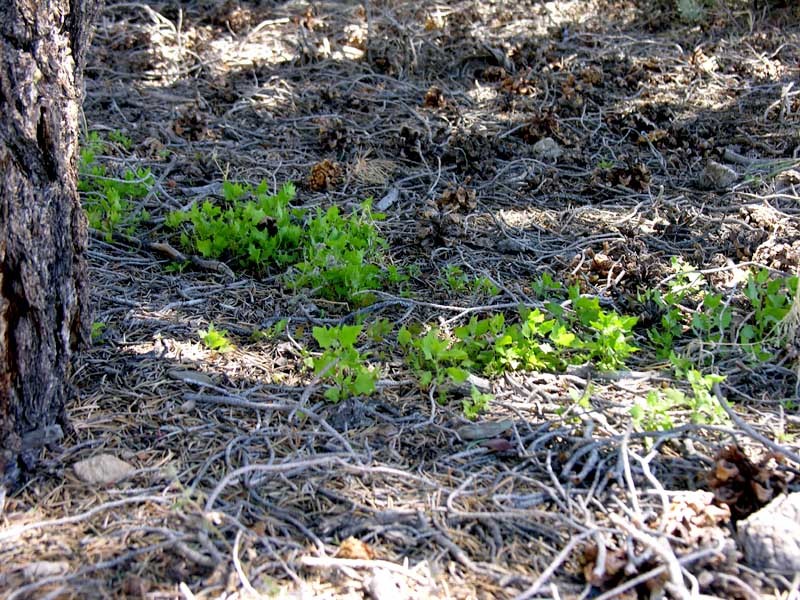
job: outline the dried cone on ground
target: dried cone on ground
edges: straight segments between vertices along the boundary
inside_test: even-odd
[[[632,190],[641,192],[645,191],[649,188],[651,176],[647,167],[642,163],[635,162],[622,167],[615,168],[610,171],[607,176],[608,183],[614,186],[619,185]]]
[[[454,238],[463,237],[463,224],[465,216],[473,211],[477,207],[476,192],[463,186],[454,187],[450,185],[434,203],[429,203],[418,213],[417,222],[417,237],[425,247],[451,244]]]
[[[476,195],[475,191],[462,186],[455,187],[450,186],[442,192],[442,196],[436,201],[437,207],[440,211],[447,212],[455,210],[464,213],[468,213],[474,210],[477,206]]]
[[[340,165],[326,159],[312,166],[307,182],[308,188],[314,191],[322,191],[332,188],[340,179],[342,174]]]
[[[424,98],[423,105],[428,108],[443,108],[446,104],[446,100],[441,89],[435,86],[431,86],[427,91]]]
[[[351,137],[350,132],[346,126],[337,118],[332,120],[324,120],[319,124],[318,137],[320,146],[327,151],[344,150],[351,144]]]
[[[745,518],[767,504],[775,497],[786,490],[786,477],[774,468],[775,455],[769,453],[757,464],[753,463],[739,447],[731,445],[722,449],[717,455],[714,465],[707,475],[709,485],[717,501],[729,506],[734,521]]]

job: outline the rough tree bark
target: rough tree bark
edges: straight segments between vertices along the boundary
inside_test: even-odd
[[[96,0],[0,0],[0,477],[0,487],[12,488],[36,467],[44,447],[58,441],[68,424],[64,407],[71,394],[69,379],[72,351],[88,340],[89,323],[86,258],[87,228],[76,189],[78,119],[82,93],[82,70]]]

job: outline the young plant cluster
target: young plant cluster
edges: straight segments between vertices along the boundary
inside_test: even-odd
[[[486,276],[469,276],[459,265],[449,265],[443,269],[439,280],[440,286],[456,294],[469,293],[475,296],[482,297],[491,297],[496,295],[499,291],[498,287]]]
[[[689,393],[673,387],[668,387],[662,390],[651,390],[643,401],[635,403],[630,412],[634,428],[638,430],[658,431],[674,428],[673,414],[679,410],[688,410],[691,422],[697,424],[711,424],[723,422],[727,417],[725,411],[712,395],[713,384],[722,382],[726,377],[718,374],[704,374],[694,368],[685,360],[673,356],[672,361],[676,378],[688,382]]]
[[[544,310],[521,308],[518,322],[508,324],[501,313],[481,319],[474,317],[466,324],[455,329],[450,338],[436,328],[431,328],[423,336],[405,327],[398,332],[398,342],[404,350],[408,363],[425,388],[432,383],[440,385],[448,380],[463,381],[471,371],[493,376],[510,371],[529,371],[536,370],[561,371],[571,364],[581,364],[591,361],[604,371],[621,367],[637,348],[631,343],[632,331],[637,319],[601,309],[598,299],[581,296],[576,286],[569,291],[572,308],[569,312],[559,304],[551,301]]]
[[[750,273],[739,298],[729,297],[708,290],[705,278],[690,265],[675,259],[672,264],[677,273],[665,292],[648,291],[643,298],[659,307],[662,313],[659,323],[646,332],[657,356],[670,360],[677,379],[687,381],[689,393],[673,388],[650,392],[644,401],[634,406],[631,411],[635,427],[650,430],[665,429],[673,426],[671,415],[676,408],[689,409],[692,423],[714,423],[724,421],[727,417],[719,403],[711,394],[714,384],[724,380],[723,376],[715,374],[702,374],[685,355],[684,348],[701,345],[705,350],[704,356],[708,363],[731,357],[741,358],[754,363],[767,361],[773,358],[787,340],[788,331],[795,330],[800,318],[800,296],[797,277],[773,278],[766,269]],[[792,320],[796,327],[783,327],[787,322]]]
[[[372,212],[369,201],[364,202],[352,215],[343,216],[336,206],[309,216],[306,211],[291,205],[296,193],[292,183],[285,184],[276,194],[269,194],[265,181],[255,187],[225,181],[222,189],[223,205],[207,200],[186,211],[176,211],[169,214],[166,220],[167,227],[180,230],[181,245],[209,258],[228,260],[261,274],[272,267],[287,269],[287,281],[296,288],[310,288],[319,296],[332,300],[350,301],[361,304],[369,300],[361,292],[379,287],[384,280],[400,279],[395,268],[383,269],[380,263],[387,243],[379,234],[373,222],[383,216]]]
[[[137,202],[149,194],[155,180],[149,169],[143,168],[134,170],[124,169],[117,177],[108,171],[108,167],[98,161],[98,157],[106,151],[107,145],[96,132],[90,132],[80,153],[78,189],[82,196],[83,205],[90,227],[104,233],[106,238],[110,240],[114,231],[132,232],[141,221],[150,219],[147,211],[137,206]],[[126,150],[130,149],[132,142],[129,138],[118,132],[111,132],[108,139]]]
[[[736,301],[706,289],[706,280],[689,265],[676,260],[672,263],[677,273],[665,293],[650,291],[643,295],[644,300],[657,306],[662,314],[659,323],[647,332],[658,357],[666,358],[679,353],[682,345],[688,341],[699,341],[709,349],[709,355],[720,359],[739,353],[750,360],[763,362],[771,359],[785,341],[777,328],[791,311],[798,293],[798,277],[773,278],[766,269],[751,273],[742,290],[742,297]]]
[[[285,266],[298,260],[303,229],[298,222],[303,212],[290,207],[290,203],[295,195],[295,187],[288,182],[274,195],[268,194],[266,181],[255,188],[226,180],[222,185],[223,206],[209,200],[194,204],[189,211],[175,211],[168,214],[165,223],[171,229],[180,229],[181,246],[191,249],[208,258],[230,260],[240,266],[262,271],[272,265]]]
[[[366,362],[367,356],[356,349],[356,342],[362,331],[362,325],[343,325],[331,327],[313,327],[313,337],[323,351],[317,356],[311,356],[306,359],[306,365],[313,369],[314,374],[325,379],[333,384],[324,394],[328,400],[335,402],[354,396],[369,396],[374,392],[379,373],[378,369],[371,366]]]
[[[565,291],[562,285],[545,276],[532,285],[537,296],[555,298],[539,309],[520,308],[518,317],[511,322],[501,313],[473,319],[449,332],[419,323],[401,327],[396,338],[406,364],[424,390],[436,386],[439,402],[445,402],[450,385],[464,382],[472,372],[492,376],[511,371],[563,371],[567,366],[590,363],[602,370],[621,369],[638,348],[633,341],[636,318],[602,308],[598,298],[582,295],[576,285]],[[680,388],[668,387],[652,391],[630,409],[635,428],[649,430],[672,428],[674,416],[684,411],[693,423],[721,423],[727,417],[713,394],[713,385],[724,380],[724,376],[703,372],[681,353],[680,344],[686,336],[702,336],[706,342],[730,350],[731,344],[721,345],[724,340],[739,339],[738,347],[754,360],[764,360],[772,355],[765,349],[782,343],[775,326],[784,322],[794,303],[798,305],[797,278],[770,279],[764,271],[754,273],[743,290],[743,303],[724,302],[720,295],[704,291],[704,282],[684,266],[664,295],[650,294],[666,306],[661,322],[638,341],[669,360],[676,379],[686,384]],[[356,350],[355,340],[363,331],[360,327],[352,330],[316,328],[314,334],[324,353],[310,363],[318,375],[331,363],[342,364],[325,376],[336,388],[327,397],[334,399],[375,391],[368,383],[377,374],[375,366],[366,367],[366,358]],[[474,419],[488,404],[491,396],[474,389],[462,402],[465,415]],[[379,322],[364,330],[370,338],[383,339],[393,330],[390,322]],[[360,376],[362,384],[357,390],[353,384]],[[335,344],[330,337],[343,340]]]

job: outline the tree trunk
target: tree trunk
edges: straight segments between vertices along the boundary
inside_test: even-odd
[[[72,350],[88,340],[89,323],[86,256],[87,228],[76,189],[78,118],[82,96],[82,67],[96,0],[0,0],[0,207],[0,477],[0,485],[13,489],[38,464],[43,448],[58,441],[67,425],[65,405],[71,394],[69,381]]]

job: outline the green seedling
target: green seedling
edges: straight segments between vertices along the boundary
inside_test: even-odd
[[[685,22],[691,24],[696,24],[706,20],[707,10],[704,0],[677,0],[677,8],[680,19]]]
[[[646,395],[644,401],[636,402],[630,409],[633,427],[638,431],[664,431],[674,428],[674,423],[671,411],[686,405],[686,395],[682,391],[672,388],[667,388],[664,392],[652,390]]]
[[[607,312],[600,308],[599,298],[581,296],[577,286],[572,286],[569,291],[573,309],[577,321],[591,332],[589,336],[583,340],[579,346],[588,351],[588,359],[595,362],[601,370],[612,370],[623,366],[625,362],[638,348],[630,343],[631,334],[638,317],[624,316],[614,312]]]
[[[225,353],[230,351],[234,348],[232,344],[227,338],[228,332],[223,329],[216,329],[213,323],[209,323],[207,330],[199,330],[198,333],[203,344],[210,350],[221,353]]]
[[[495,296],[499,291],[498,287],[486,276],[481,276],[471,277],[465,273],[461,267],[457,265],[449,265],[444,268],[442,275],[439,279],[440,286],[446,288],[452,292],[457,294],[468,292],[480,296]]]
[[[92,323],[91,330],[91,340],[94,342],[98,341],[102,336],[106,328],[106,324],[100,321],[96,321]]]
[[[409,328],[403,327],[398,333],[397,341],[406,353],[407,362],[419,380],[421,386],[426,389],[433,384],[440,386],[447,381],[452,381],[458,383],[465,381],[469,373],[464,366],[469,357],[465,350],[442,336],[438,328],[431,328],[422,336],[414,336]],[[439,400],[443,403],[446,399],[444,390],[440,390]]]
[[[124,134],[117,130],[114,130],[108,133],[108,138],[110,142],[117,144],[127,151],[130,151],[133,145],[132,139]]]
[[[83,207],[86,212],[90,227],[104,233],[108,241],[116,230],[131,233],[142,221],[150,218],[146,210],[136,208],[135,201],[145,198],[150,192],[155,180],[149,169],[123,170],[120,177],[112,177],[106,166],[98,162],[98,155],[104,151],[105,145],[96,131],[88,135],[80,154],[78,189],[82,196]]]
[[[255,342],[264,340],[271,341],[278,339],[286,332],[289,323],[288,319],[280,319],[272,325],[264,329],[254,331],[251,335],[251,341]]]
[[[752,317],[739,328],[739,343],[759,361],[769,360],[773,355],[767,348],[778,346],[784,341],[782,334],[784,327],[780,327],[791,311],[798,294],[798,277],[770,279],[770,274],[765,268],[750,276],[744,290],[744,295],[749,300]]]
[[[497,295],[500,290],[492,281],[488,276],[478,276],[469,282],[469,286],[470,292],[480,297],[492,297]]]
[[[174,261],[167,264],[164,268],[165,272],[170,273],[175,273],[179,274],[184,272],[186,268],[190,265],[190,261],[185,261],[177,262],[179,261]]]
[[[686,380],[692,393],[688,393],[672,387],[662,391],[650,391],[644,401],[636,403],[630,410],[635,428],[653,431],[670,429],[675,425],[671,413],[678,409],[689,409],[691,422],[698,424],[712,424],[725,422],[727,418],[725,411],[712,393],[714,384],[724,381],[725,377],[717,374],[704,374],[694,368],[688,360],[673,354],[671,360],[676,378]]]
[[[568,364],[575,362],[575,355],[570,356],[571,351],[580,349],[582,344],[575,334],[569,331],[564,323],[554,318],[548,319],[546,314],[538,309],[532,311],[523,310],[521,324],[507,327],[494,343],[494,357],[485,370],[490,374],[497,374],[507,371],[528,371],[537,370],[560,371]],[[582,358],[577,359],[582,362]]]
[[[290,267],[285,280],[296,289],[306,288],[327,299],[352,302],[359,305],[369,304],[373,298],[366,291],[380,287],[384,281],[400,282],[406,279],[395,265],[382,268],[383,253],[389,244],[378,234],[374,221],[384,218],[382,214],[372,212],[370,202],[366,201],[351,215],[344,217],[336,206],[324,211],[318,209],[316,215],[307,220],[304,210],[290,207],[296,191],[292,184],[285,184],[277,194],[268,195],[265,181],[255,188],[244,184],[223,182],[223,204],[207,200],[186,211],[172,212],[166,219],[167,226],[181,230],[181,244],[207,257],[232,260],[242,267],[261,273],[271,267]]]
[[[352,302],[358,305],[366,305],[372,302],[372,296],[363,292],[381,287],[385,277],[380,264],[383,253],[389,244],[378,233],[373,221],[384,218],[381,213],[372,213],[370,201],[365,201],[355,213],[347,217],[342,216],[337,207],[331,207],[323,213],[320,209],[307,225],[302,250],[302,260],[296,264],[289,280],[295,288],[309,288],[326,299]],[[400,276],[395,269],[395,278]]]
[[[614,164],[615,164],[613,160],[607,159],[600,159],[597,164],[597,168],[601,170],[607,170],[613,168]]]
[[[404,283],[409,280],[409,276],[401,271],[397,266],[393,265],[387,265],[385,269],[386,273],[386,278],[387,282],[395,285]]]
[[[383,341],[392,331],[394,327],[393,322],[385,318],[381,318],[371,323],[367,326],[366,333],[367,337],[372,341],[377,343]]]
[[[781,278],[771,278],[768,271],[762,270],[750,275],[742,291],[747,305],[743,307],[731,297],[705,290],[705,282],[681,272],[672,282],[667,292],[662,295],[658,290],[651,290],[639,297],[644,301],[654,303],[662,312],[659,325],[648,330],[648,337],[660,358],[667,358],[676,351],[679,343],[689,334],[695,339],[714,349],[717,354],[743,351],[756,361],[769,361],[785,340],[791,329],[779,325],[790,315],[797,289],[797,277]]]
[[[303,232],[300,220],[304,211],[291,208],[290,203],[296,194],[293,184],[286,184],[274,195],[268,194],[266,182],[262,182],[256,187],[225,181],[222,187],[224,203],[216,203],[209,200],[196,204],[189,211],[176,211],[169,214],[165,221],[167,226],[181,231],[180,236],[182,247],[199,252],[203,257],[229,259],[242,266],[261,272],[272,266],[287,266],[300,258]]]
[[[544,299],[555,294],[556,295],[560,295],[564,293],[564,288],[562,284],[554,280],[548,272],[544,271],[539,277],[534,280],[531,284],[532,289],[536,297],[540,299]]]
[[[495,397],[489,393],[483,393],[474,386],[472,386],[471,389],[470,397],[462,399],[462,406],[465,417],[470,420],[474,420],[482,413],[486,411],[490,403]]]
[[[571,400],[575,405],[584,410],[588,410],[592,408],[591,401],[592,393],[594,392],[594,388],[592,384],[590,384],[582,391],[572,388],[569,391],[569,396]]]
[[[370,396],[375,390],[375,386],[379,376],[378,370],[367,364],[365,355],[358,351],[355,344],[362,330],[361,325],[330,327],[314,327],[312,334],[322,350],[321,355],[306,358],[306,363],[316,375],[333,384],[324,394],[326,399],[335,402],[355,396]]]
[[[600,370],[612,370],[622,367],[627,359],[639,349],[629,342],[632,330],[638,318],[622,316],[618,314],[601,311],[595,320],[589,324],[592,331],[591,338],[583,344],[589,352],[589,359],[595,362]]]
[[[467,275],[466,275],[461,267],[457,265],[447,265],[443,270],[442,275],[439,280],[440,284],[455,293],[461,293],[467,290],[469,279]]]

